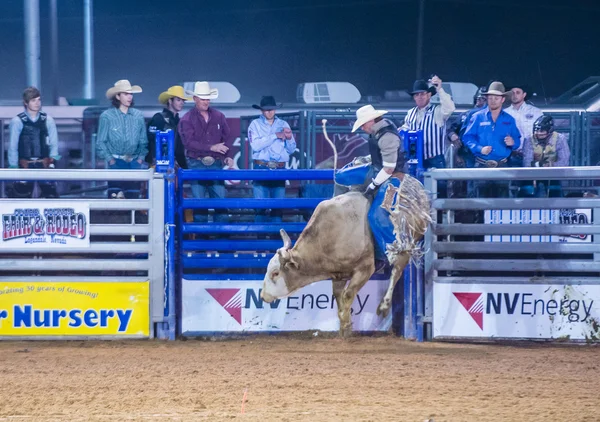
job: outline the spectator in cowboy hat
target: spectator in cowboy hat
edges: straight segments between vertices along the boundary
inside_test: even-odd
[[[177,164],[182,168],[187,169],[184,148],[178,133],[177,127],[180,120],[179,113],[183,108],[185,102],[191,99],[185,95],[183,86],[170,86],[167,91],[161,93],[158,98],[159,102],[165,105],[164,109],[153,116],[148,125],[149,152],[145,160],[152,166],[155,156],[155,135],[154,130],[163,131],[170,129],[175,132],[175,159]]]
[[[507,96],[511,95],[511,91],[506,91],[504,85],[500,82],[495,81],[490,84],[486,93],[487,101],[487,107],[473,115],[463,137],[463,141],[473,153],[475,158],[475,168],[484,168],[507,167],[511,152],[518,149],[521,143],[521,137],[514,118],[501,108]],[[494,197],[508,197],[508,182],[484,182],[473,187],[479,189],[479,196]],[[473,188],[473,194],[477,194]]]
[[[193,97],[195,107],[184,115],[179,122],[178,129],[185,151],[187,165],[189,169],[202,170],[213,170],[222,169],[225,165],[232,168],[233,162],[231,149],[232,144],[231,133],[224,114],[210,106],[210,100],[218,98],[218,90],[211,88],[207,81],[195,82],[193,91],[186,91],[187,95]],[[210,198],[225,198],[225,188],[224,181],[192,181],[191,185],[193,197],[203,199],[208,191]],[[207,222],[207,212],[202,212],[194,215],[195,222]],[[225,222],[227,218],[223,212],[215,211],[215,221]]]
[[[148,142],[145,123],[142,113],[138,110],[133,108],[133,94],[142,92],[142,87],[132,84],[127,80],[118,80],[106,93],[106,97],[112,102],[112,107],[102,113],[100,117],[97,138],[98,157],[106,160],[108,168],[117,170],[138,169],[145,167],[144,159],[148,151]],[[108,198],[134,198],[139,197],[139,182],[120,182],[109,182]]]
[[[255,104],[252,107],[261,111],[262,115],[251,122],[248,131],[248,140],[252,149],[253,169],[284,169],[289,161],[289,157],[296,150],[296,142],[289,124],[275,115],[276,109],[281,107],[281,104],[277,104],[273,96],[263,96],[259,105]],[[281,181],[253,181],[254,198],[285,198],[285,181]],[[277,222],[281,221],[281,210],[272,210],[272,221]],[[257,222],[267,221],[266,212],[260,212],[256,217]]]

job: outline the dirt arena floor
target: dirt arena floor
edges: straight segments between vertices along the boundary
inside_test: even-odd
[[[180,341],[169,343],[156,341],[70,342],[0,342],[0,421],[38,420],[43,421],[150,421],[169,420],[186,421],[209,420],[272,421],[436,421],[600,421],[600,348],[592,346],[568,346],[524,345],[518,346],[429,343],[419,344],[392,337],[361,337],[348,340],[319,338],[264,337],[219,341]],[[244,391],[247,399],[242,414]]]

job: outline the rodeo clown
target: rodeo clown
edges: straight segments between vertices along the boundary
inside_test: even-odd
[[[526,138],[523,148],[523,163],[525,167],[564,167],[569,165],[570,155],[570,150],[565,135],[554,131],[554,126],[553,117],[546,115],[542,115],[534,122],[532,131],[534,136]],[[524,181],[519,191],[519,197],[558,197],[562,196],[561,181],[550,180],[552,181]]]
[[[424,232],[429,221],[429,202],[421,182],[404,173],[407,162],[403,144],[394,123],[382,117],[389,111],[376,109],[371,105],[366,105],[356,111],[356,120],[352,129],[353,134],[360,128],[369,135],[368,142],[370,154],[370,163],[364,164],[364,160],[358,159],[344,167],[340,172],[336,173],[336,183],[348,186],[361,186],[364,195],[371,203],[368,218],[375,242],[375,272],[379,271],[387,264],[395,265],[399,253],[406,252],[413,253],[419,248],[416,244]]]

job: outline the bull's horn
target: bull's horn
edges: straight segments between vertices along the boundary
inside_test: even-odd
[[[284,247],[282,247],[286,250],[291,248],[291,240],[289,236],[284,229],[280,229],[280,233],[284,243]]]

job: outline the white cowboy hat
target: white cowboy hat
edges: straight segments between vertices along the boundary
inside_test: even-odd
[[[127,80],[118,80],[114,85],[114,86],[107,90],[106,95],[107,99],[112,99],[116,95],[123,92],[126,93],[142,93],[142,88],[137,85],[133,85]]]
[[[353,127],[352,132],[354,132],[359,129],[362,125],[383,115],[389,112],[386,110],[377,110],[371,105],[367,105],[360,108],[356,111],[356,120]]]
[[[216,99],[218,96],[218,89],[211,89],[209,83],[205,81],[200,82],[195,82],[194,86],[194,90],[192,91],[187,90],[185,94],[202,99]]]
[[[504,84],[502,82],[494,81],[489,86],[487,90],[488,91],[482,94],[486,96],[491,95],[506,96],[511,95],[511,91],[506,91]]]

